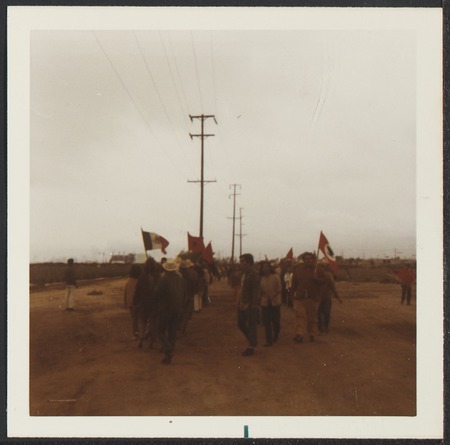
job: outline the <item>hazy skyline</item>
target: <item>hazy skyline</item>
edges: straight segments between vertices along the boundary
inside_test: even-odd
[[[200,120],[189,121],[189,115],[212,114],[218,121],[205,120],[205,132],[216,135],[205,139],[205,179],[218,182],[205,184],[204,240],[212,243],[216,256],[231,256],[233,200],[231,184],[239,184],[235,215],[242,207],[243,249],[259,257],[282,258],[292,246],[295,254],[316,249],[320,231],[324,231],[337,255],[351,257],[415,256],[416,190],[416,43],[413,31],[200,31],[196,29],[184,31],[32,31],[31,36],[31,207],[30,260],[101,260],[113,252],[144,253],[140,229],[157,232],[169,240],[168,257],[187,249],[187,232],[198,236],[200,185],[187,182],[200,179],[200,138],[190,139],[189,133],[200,134]],[[239,253],[239,238],[235,238],[235,255]]]

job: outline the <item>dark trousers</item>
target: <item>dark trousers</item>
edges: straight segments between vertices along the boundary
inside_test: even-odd
[[[191,295],[187,297],[180,323],[180,329],[182,333],[186,333],[187,326],[192,316],[194,309],[194,297],[195,296]]]
[[[249,308],[245,310],[238,310],[237,321],[238,327],[247,339],[250,347],[256,347],[257,343],[257,325],[259,312],[259,308]]]
[[[321,301],[318,310],[318,328],[320,332],[328,332],[331,315],[331,312],[332,302],[331,298],[328,298]]]
[[[402,293],[401,305],[402,304],[403,304],[406,298],[408,306],[411,302],[411,297],[412,293],[411,290],[411,286],[403,285],[401,285]]]
[[[262,307],[262,320],[265,328],[266,344],[271,344],[278,339],[280,331],[280,306],[268,306],[266,307]]]
[[[158,321],[158,336],[161,342],[164,352],[166,356],[171,356],[175,348],[176,336],[180,320],[180,314],[176,313],[172,313],[170,314],[160,314]]]

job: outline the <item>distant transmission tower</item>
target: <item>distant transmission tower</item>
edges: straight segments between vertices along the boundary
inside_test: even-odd
[[[232,220],[233,218],[232,235],[232,247],[231,258],[231,262],[234,263],[234,257],[235,237],[235,225],[236,215],[235,217],[236,209],[236,196],[240,194],[236,194],[236,187],[240,187],[240,185],[238,184],[231,184],[230,187],[233,187],[233,192],[232,196],[230,193],[229,197],[233,196],[233,215]]]

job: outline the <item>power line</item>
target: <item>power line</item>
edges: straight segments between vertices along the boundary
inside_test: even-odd
[[[196,53],[195,48],[193,34],[191,30],[191,38],[192,46],[194,57],[195,66],[196,70],[197,84],[198,86],[199,94],[201,109],[204,109],[203,102],[200,85],[199,71],[198,66]]]
[[[126,86],[119,73],[115,67],[112,61],[106,52],[103,46],[97,36],[94,30],[93,35],[99,46],[101,50],[105,56],[114,72],[119,80],[128,96],[134,105],[139,114],[157,143],[157,146],[160,151],[163,151],[173,166],[175,168],[181,173],[180,169],[176,165],[173,161],[168,152],[161,149],[161,143],[155,133],[151,127],[148,123],[146,119],[130,92]]]
[[[217,99],[216,79],[215,70],[214,58],[213,43],[213,38],[211,32],[210,35],[210,44],[211,58],[210,56],[211,61],[212,75],[212,79],[214,95],[214,102],[216,110],[216,114],[218,112]]]
[[[188,108],[186,99],[181,81],[180,82],[181,88],[185,103],[185,108],[183,111],[183,107],[179,92],[176,83],[174,75],[171,64],[170,64],[168,55],[166,47],[161,32],[158,32],[163,49],[164,54],[168,65],[171,78],[177,98],[181,113],[187,126],[188,122],[186,117],[188,114]],[[176,57],[175,57],[170,37],[168,39],[177,72],[178,72],[176,61]]]
[[[163,100],[149,66],[144,54],[140,43],[137,37],[135,32],[133,31],[134,36],[141,55],[143,59],[148,73],[154,88],[156,92],[164,112],[167,119],[173,131],[176,140],[181,152],[185,158],[188,163],[189,161],[182,147],[180,142],[175,128],[173,124]]]

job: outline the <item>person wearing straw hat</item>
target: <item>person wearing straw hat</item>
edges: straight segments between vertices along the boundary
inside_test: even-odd
[[[178,271],[180,263],[173,259],[168,259],[163,265],[164,272],[158,284],[156,291],[156,295],[159,310],[158,315],[158,334],[165,355],[162,361],[163,365],[171,363],[175,347],[177,330],[182,317],[186,296],[186,286],[185,281],[182,276]]]

